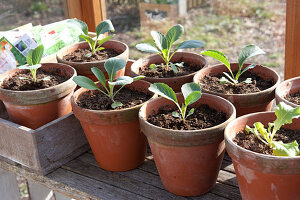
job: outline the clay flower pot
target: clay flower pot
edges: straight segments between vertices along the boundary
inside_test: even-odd
[[[284,98],[285,97],[288,95],[298,92],[300,92],[300,77],[296,77],[294,78],[293,78],[286,80],[279,84],[275,91],[276,102],[277,104],[282,101],[288,105],[295,107],[300,106],[296,104],[289,101]]]
[[[56,55],[57,60],[60,64],[61,63],[67,64],[75,68],[79,76],[80,75],[85,76],[93,80],[93,81],[97,81],[97,80],[91,71],[91,67],[96,67],[100,69],[104,74],[107,79],[108,77],[107,73],[104,68],[104,64],[106,60],[104,60],[93,62],[73,62],[64,60],[63,57],[68,54],[78,49],[82,49],[89,48],[89,44],[88,43],[84,41],[85,42],[81,42],[70,45],[61,49]],[[129,53],[129,49],[127,45],[126,44],[119,41],[111,40],[110,40],[102,44],[102,46],[106,49],[113,49],[120,54],[115,58],[120,58],[126,61],[128,60]],[[118,71],[117,72],[115,78],[117,79],[118,77],[123,76],[125,72],[125,68],[122,69]]]
[[[96,159],[100,167],[109,171],[126,171],[135,168],[144,162],[147,147],[146,138],[141,132],[138,117],[138,112],[142,104],[129,108],[118,110],[111,110],[107,111],[97,110],[91,110],[79,107],[76,102],[78,98],[83,92],[88,90],[81,88],[75,92],[71,100],[74,114],[79,119],[85,134],[87,138]],[[140,80],[125,86],[142,92],[149,93],[148,88],[150,83]]]
[[[258,75],[266,79],[274,79],[274,85],[268,89],[258,92],[247,94],[227,94],[219,93],[202,89],[203,92],[214,94],[222,97],[230,101],[235,107],[237,112],[237,116],[241,116],[249,113],[265,111],[270,111],[272,107],[273,103],[273,99],[275,98],[275,90],[277,86],[278,86],[280,82],[280,78],[278,74],[273,70],[269,68],[259,65],[249,71]],[[218,64],[220,65],[215,65],[201,70],[197,72],[194,78],[194,82],[200,84],[201,80],[207,75],[214,76],[212,75],[222,74],[224,71],[227,72],[227,67],[222,64]],[[238,70],[238,63],[230,63],[232,71]],[[244,64],[244,68],[245,67],[251,64]]]
[[[181,86],[186,83],[192,82],[193,78],[196,73],[196,72],[190,74],[182,76],[166,78],[145,77],[144,80],[149,82],[152,83],[164,83],[171,87],[175,92],[180,92],[181,90]],[[207,65],[207,62],[205,58],[199,54],[187,52],[176,52],[173,57],[172,56],[171,62],[181,61],[181,60],[186,63],[194,63],[203,66],[204,69]],[[131,75],[132,77],[140,75],[139,74],[140,69],[151,64],[156,63],[164,63],[163,59],[157,54],[153,55],[151,55],[144,58],[139,59],[132,64],[131,69]]]
[[[292,200],[299,199],[300,169],[300,157],[285,157],[266,155],[247,150],[239,146],[231,140],[233,139],[240,130],[244,130],[246,125],[253,127],[254,122],[262,122],[266,128],[268,122],[272,122],[276,119],[275,112],[261,112],[259,113],[253,113],[237,118],[228,125],[225,130],[225,136],[226,150],[232,159],[234,166],[241,194],[243,199],[247,200],[270,199],[277,199]],[[282,127],[295,130],[300,130],[300,119],[294,119],[292,124],[287,124]]]
[[[72,111],[70,99],[76,86],[72,79],[76,74],[75,69],[69,66],[64,64],[52,63],[43,63],[41,69],[49,71],[59,72],[60,76],[68,77],[68,80],[58,85],[51,87],[43,89],[34,90],[26,91],[16,91],[4,89],[0,88],[0,98],[3,102],[5,106],[9,116],[10,120],[18,124],[28,127],[32,129],[36,129],[45,124],[69,113]],[[13,76],[18,72],[28,70],[21,70],[16,68],[16,69],[6,72],[0,75],[0,86],[4,80]]]
[[[180,196],[196,196],[208,192],[215,184],[222,162],[225,149],[224,138],[224,130],[227,124],[235,118],[236,112],[234,107],[229,101],[217,96],[209,94],[202,94],[201,98],[191,106],[196,107],[202,104],[206,104],[215,109],[226,113],[227,119],[225,122],[217,126],[200,130],[172,130],[159,127],[147,122],[147,116],[158,112],[160,108],[167,107],[176,108],[175,104],[167,99],[160,97],[150,101],[143,105],[139,113],[139,117],[142,131],[147,137],[154,159],[156,165],[163,184],[168,191]],[[182,93],[176,93],[180,105],[183,100]]]

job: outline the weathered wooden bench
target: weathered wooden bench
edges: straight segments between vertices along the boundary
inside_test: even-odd
[[[162,184],[156,168],[151,154],[148,155],[144,163],[136,169],[125,172],[109,172],[104,170],[99,167],[91,151],[89,151],[62,166],[46,176],[42,176],[24,169],[20,166],[4,161],[0,161],[0,168],[15,175],[25,177],[28,181],[29,192],[32,200],[37,199],[45,199],[50,194],[54,194],[51,199],[64,200],[73,198],[78,199],[112,199],[116,200],[121,199],[178,199],[221,200],[230,199],[234,200],[241,199],[233,165],[229,156],[226,153],[221,168],[215,187],[209,193],[196,197],[182,197],[174,195],[165,190]],[[0,186],[0,195],[1,193],[1,184]]]

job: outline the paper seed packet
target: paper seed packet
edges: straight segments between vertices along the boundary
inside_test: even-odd
[[[26,57],[13,45],[4,37],[3,36],[0,40],[0,74],[4,72],[15,68],[18,66],[26,64]]]

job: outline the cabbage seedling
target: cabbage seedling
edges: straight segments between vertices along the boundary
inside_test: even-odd
[[[240,82],[238,80],[241,75],[248,70],[253,68],[257,65],[253,64],[252,64],[243,69],[244,62],[249,58],[257,55],[264,54],[266,53],[256,45],[248,45],[243,48],[239,54],[238,60],[239,66],[238,72],[234,75],[231,69],[229,61],[228,61],[226,56],[221,52],[216,50],[207,50],[200,53],[203,55],[209,56],[219,61],[224,64],[227,68],[229,70],[230,74],[223,72],[223,74],[228,78],[223,77],[219,80],[222,84],[229,83],[235,85],[236,85]],[[250,83],[252,82],[251,78],[247,78],[244,82],[246,83]]]
[[[151,35],[154,41],[155,45],[154,45],[147,43],[141,43],[136,45],[136,48],[141,51],[151,53],[156,53],[161,56],[161,57],[164,61],[166,66],[166,69],[168,69],[170,64],[174,73],[178,73],[177,67],[181,67],[184,65],[180,64],[176,64],[170,63],[170,61],[174,54],[180,49],[196,48],[203,47],[204,43],[198,40],[191,40],[185,41],[177,45],[172,54],[171,52],[171,48],[174,43],[175,42],[183,35],[184,31],[184,29],[182,25],[179,24],[174,26],[169,30],[165,36],[160,32],[156,31],[151,31]],[[151,69],[155,70],[157,66],[155,64],[151,64]]]
[[[190,109],[187,115],[187,112],[186,114],[187,109],[187,105],[188,106],[200,99],[202,92],[201,94],[201,89],[199,85],[195,83],[187,83],[183,85],[182,84],[181,90],[184,97],[184,101],[181,106],[179,104],[175,93],[172,88],[171,88],[167,85],[163,83],[154,83],[150,85],[149,90],[154,93],[159,95],[174,102],[178,108],[180,112],[180,113],[173,111],[172,114],[173,117],[179,118],[183,120],[184,123],[185,119],[194,113],[194,108]]]
[[[40,45],[34,49],[31,49],[28,53],[26,57],[27,63],[27,65],[20,66],[19,69],[29,69],[32,75],[34,82],[38,81],[37,80],[36,75],[37,71],[41,66],[40,62],[42,58],[44,50],[44,46],[42,45]]]
[[[117,71],[125,67],[126,63],[126,61],[122,59],[116,58],[109,58],[104,64],[105,69],[108,74],[109,79],[106,81],[105,77],[102,71],[99,69],[95,67],[91,68],[91,70],[103,87],[103,89],[101,89],[90,79],[86,77],[82,76],[77,76],[73,78],[74,82],[81,87],[91,90],[97,90],[99,91],[112,100],[113,103],[111,105],[112,109],[123,105],[122,104],[121,102],[117,102],[113,99],[119,91],[126,85],[138,80],[142,78],[144,78],[144,76],[138,76],[133,78],[128,76],[123,76],[119,77],[115,82],[114,79]],[[121,85],[121,87],[116,91],[114,91],[114,87],[117,85]],[[105,83],[107,82],[108,84]]]
[[[113,25],[111,21],[109,20],[104,20],[97,25],[96,30],[96,38],[95,40],[91,37],[88,35],[88,28],[86,24],[86,23],[83,22],[81,23],[82,29],[85,35],[80,35],[80,37],[87,41],[90,47],[91,51],[92,52],[85,55],[86,57],[90,57],[95,54],[95,53],[98,49],[99,51],[105,49],[104,47],[101,47],[102,44],[107,41],[111,39],[114,35],[111,35],[104,38],[100,40],[99,39],[100,34],[103,34],[107,32],[114,32],[115,30]]]
[[[299,146],[296,140],[294,142],[288,143],[286,144],[281,141],[276,141],[274,140],[274,136],[281,126],[285,124],[289,124],[292,123],[292,119],[300,117],[300,107],[292,108],[291,106],[287,105],[283,102],[280,102],[277,106],[275,113],[277,118],[273,123],[268,123],[268,129],[265,129],[263,123],[259,122],[254,123],[254,128],[248,127],[247,125],[245,130],[249,133],[251,132],[256,135],[256,137],[271,148],[272,148],[274,155],[279,156],[297,156],[299,153]]]

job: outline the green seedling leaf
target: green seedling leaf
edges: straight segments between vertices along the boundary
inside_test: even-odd
[[[233,84],[237,84],[238,82],[238,81],[232,78],[228,73],[224,72],[222,73],[227,76],[227,77]]]
[[[174,64],[178,67],[182,67],[180,68],[184,67],[184,62],[180,62],[182,63],[176,63]]]
[[[167,33],[165,37],[165,40],[167,40],[167,49],[170,49],[173,43],[179,39],[183,34],[184,30],[183,26],[179,24],[178,24],[174,26],[173,26]]]
[[[96,47],[96,51],[100,51],[106,48],[102,47],[98,47],[97,49]]]
[[[44,50],[44,46],[42,45],[40,45],[34,49],[31,49],[28,53],[26,57],[27,63],[29,65],[34,65],[39,64],[42,58]]]
[[[91,90],[99,90],[98,86],[90,79],[86,77],[82,76],[77,76],[73,78],[73,81],[78,85],[81,87]]]
[[[42,66],[41,64],[38,64],[34,65],[29,65],[31,66],[27,65],[23,65],[18,67],[20,69],[21,69],[36,70]]]
[[[195,102],[201,98],[201,88],[199,84],[193,83],[187,83],[183,85],[182,84],[181,90],[185,100],[185,105],[187,106]]]
[[[111,107],[114,109],[123,105],[121,102],[115,102],[111,104]]]
[[[97,44],[99,47],[98,48],[104,43],[108,41],[113,37],[115,36],[113,35],[109,35],[111,36],[107,36],[107,37],[100,40],[98,40]],[[104,47],[100,47],[103,48],[104,50]]]
[[[92,56],[94,54],[90,53],[86,53],[88,54],[83,55],[88,58]]]
[[[153,53],[159,53],[158,49],[150,44],[144,43],[140,43],[142,44],[137,44],[136,47],[137,49],[144,52]]]
[[[270,140],[270,139],[269,135],[267,131],[264,127],[264,126],[261,122],[258,122],[254,123],[254,125],[255,129],[259,131],[259,132],[268,143]]]
[[[272,141],[271,143],[273,150],[274,155],[279,156],[290,156],[290,157],[294,156],[298,156],[299,154],[299,146],[296,140],[293,142],[285,144],[281,141]]]
[[[186,118],[190,116],[194,113],[194,108],[192,108],[191,110],[190,108],[188,115],[187,114]]]
[[[86,35],[80,35],[80,37],[84,39],[86,41],[87,41],[90,47],[91,49],[94,44],[94,41],[90,36]]]
[[[118,78],[115,82],[109,82],[111,81],[107,82],[111,85],[124,85],[131,84],[133,82],[133,78],[132,78],[128,76],[122,76]]]
[[[175,64],[171,63],[170,64],[170,65],[174,73],[177,74],[178,72],[178,70]]]
[[[252,69],[257,65],[254,64],[252,64],[250,65],[245,68],[244,69],[240,74],[241,75],[245,72],[250,69]]]
[[[107,60],[104,65],[105,69],[107,72],[109,77],[109,81],[113,81],[117,71],[119,71],[119,70],[124,68],[126,65],[126,61],[122,59],[116,58],[111,58]]]
[[[148,67],[153,71],[155,71],[156,70],[158,66],[156,64],[152,64]]]
[[[252,79],[250,78],[248,78],[244,81],[243,82],[248,84],[252,83]]]
[[[109,20],[105,20],[101,22],[97,25],[96,30],[97,37],[99,37],[100,34],[103,34],[107,32],[114,32],[115,30],[113,25],[111,21]]]
[[[274,127],[272,133],[272,138],[273,138],[275,133],[279,130],[281,126],[285,124],[289,124],[292,123],[292,119],[297,118],[300,116],[300,107],[293,108],[290,106],[282,102],[280,102],[277,106],[276,111],[275,109],[275,114],[277,118],[274,122]]]
[[[167,47],[162,47],[164,46],[162,45],[163,43],[164,38],[165,38],[163,34],[157,31],[151,31],[151,35],[158,49],[162,51],[163,49]]]
[[[88,27],[86,23],[80,20],[76,19],[71,19],[69,20],[73,22],[71,23],[76,23],[81,29],[85,35],[88,35]]]
[[[172,116],[176,118],[180,118],[180,114],[178,112],[174,111],[172,112]]]
[[[154,83],[150,85],[149,89],[150,91],[163,97],[172,101],[178,105],[177,97],[176,96],[174,91],[167,85],[163,83]]]
[[[224,77],[221,77],[220,82],[222,84],[227,84],[225,83],[233,84],[233,83],[229,81],[229,80]]]
[[[230,66],[230,65],[229,61],[228,61],[226,56],[221,52],[216,50],[207,50],[200,53],[203,55],[209,56],[217,60],[225,65],[232,74],[232,72]]]
[[[145,78],[145,76],[140,75],[135,77],[134,76],[133,81],[137,81],[141,79]]]
[[[238,61],[239,63],[240,68],[241,68],[246,60],[247,59],[254,56],[262,54],[265,54],[265,52],[257,46],[255,45],[248,45],[244,47],[241,51],[239,55]]]
[[[190,41],[185,41],[180,44],[177,48],[178,49],[182,49],[193,48],[197,48],[204,47],[205,44],[202,42],[198,40],[188,40]]]
[[[42,79],[44,81],[50,81],[50,76],[47,76]]]
[[[255,128],[252,128],[247,125],[246,126],[245,131],[246,129],[247,133],[251,133],[255,134],[256,137],[260,140],[267,145],[269,144],[265,141],[265,140],[261,138],[260,134],[255,126],[253,127]]]
[[[104,75],[102,71],[96,67],[92,67],[94,68],[91,68],[92,73],[93,73],[101,84],[105,87],[106,87],[106,80]]]

